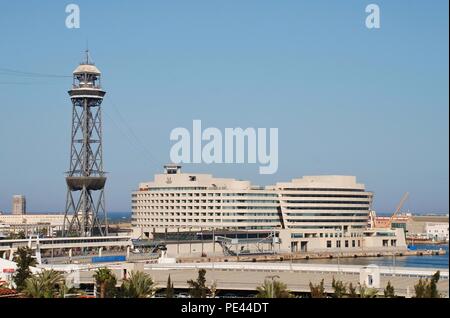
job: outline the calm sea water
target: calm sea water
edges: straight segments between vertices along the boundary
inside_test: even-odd
[[[449,245],[416,245],[417,250],[438,250],[440,247],[446,251],[446,255],[420,256],[411,256],[395,257],[395,266],[402,267],[413,267],[436,268],[449,268]],[[375,264],[381,266],[394,266],[394,261],[393,257],[367,257],[365,258],[343,258],[339,260],[340,264],[347,265],[363,265]],[[108,215],[110,222],[131,221],[131,212],[110,212]],[[295,262],[305,263],[326,264],[337,264],[338,262],[337,258],[332,259],[314,260],[300,260]]]
[[[131,221],[131,212],[108,212],[108,217],[109,221],[116,222],[120,221],[127,222]]]
[[[423,250],[427,249],[432,250],[437,250],[441,248],[447,251],[446,255],[420,256],[405,256],[401,257],[397,256],[395,258],[395,266],[400,267],[413,267],[436,268],[449,268],[449,257],[448,253],[449,249],[449,245],[417,245],[417,250]],[[394,266],[394,257],[365,257],[363,258],[341,258],[339,261],[341,265],[368,265],[373,264],[381,266]],[[338,259],[334,258],[335,259],[311,260],[299,260],[294,262],[303,263],[326,264],[338,264]]]

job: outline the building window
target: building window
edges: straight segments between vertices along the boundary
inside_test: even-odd
[[[329,239],[326,244],[327,244],[327,248],[331,248],[332,247],[332,243]]]

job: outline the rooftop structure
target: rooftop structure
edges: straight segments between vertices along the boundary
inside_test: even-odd
[[[24,195],[14,195],[13,197],[12,210],[12,214],[17,215],[22,215],[26,214],[26,199]]]

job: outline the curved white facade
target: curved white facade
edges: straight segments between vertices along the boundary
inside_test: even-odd
[[[351,176],[309,176],[286,183],[278,183],[274,186],[260,187],[252,186],[249,181],[241,181],[234,179],[215,178],[208,174],[181,173],[181,166],[166,166],[166,173],[156,175],[154,181],[141,183],[138,190],[132,193],[133,227],[146,236],[156,232],[210,229],[251,230],[289,229],[293,232],[309,236],[327,237],[337,232],[363,231],[367,226],[369,212],[372,201],[372,193],[366,191],[364,185],[356,182],[356,178]]]

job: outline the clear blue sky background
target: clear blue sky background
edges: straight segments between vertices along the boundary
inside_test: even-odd
[[[448,212],[449,196],[448,1],[274,1],[251,0],[203,1],[75,1],[81,8],[81,28],[76,30],[65,27],[67,1],[2,1],[0,5],[0,67],[29,72],[69,75],[81,60],[88,39],[94,61],[103,73],[103,85],[109,94],[104,102],[104,158],[109,177],[106,193],[108,210],[130,211],[130,192],[142,181],[150,180],[169,159],[170,142],[169,133],[175,127],[192,127],[192,119],[201,119],[204,126],[224,127],[278,127],[280,136],[279,169],[275,175],[258,175],[258,165],[188,165],[184,171],[209,172],[218,176],[245,179],[264,185],[305,175],[324,174],[351,174],[375,193],[375,209],[379,212],[393,211],[405,191],[412,193],[405,207],[415,212]],[[62,211],[65,203],[64,171],[68,170],[71,106],[67,91],[72,83],[70,78],[23,77],[0,71],[0,210],[10,211],[12,194],[26,194],[30,211]],[[365,27],[365,6],[375,2],[381,7],[381,30],[370,30]]]

